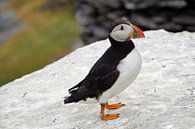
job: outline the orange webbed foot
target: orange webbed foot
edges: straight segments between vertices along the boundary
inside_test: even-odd
[[[108,104],[108,101],[106,104],[106,108],[110,110],[117,109],[122,107],[126,104],[118,103],[112,104]]]
[[[119,114],[109,114],[101,116],[101,119],[104,120],[111,120],[119,118]]]

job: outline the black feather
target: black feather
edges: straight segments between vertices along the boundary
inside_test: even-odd
[[[119,42],[113,39],[114,38],[109,37],[109,39],[111,43],[111,47],[107,49],[105,53],[102,56],[94,65],[91,69],[87,76],[79,83],[75,86],[69,89],[70,96],[65,98],[64,102],[65,104],[68,103],[77,102],[81,100],[85,100],[88,98],[98,98],[102,93],[110,88],[114,84],[118,77],[120,73],[117,68],[117,67],[121,60],[127,56],[134,48],[135,47],[132,41],[131,40],[123,42],[124,43],[117,43]]]

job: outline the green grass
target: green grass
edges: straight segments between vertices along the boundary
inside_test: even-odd
[[[61,9],[53,12],[40,10],[40,7],[44,1],[34,0],[36,1],[32,1],[26,2],[21,5],[17,5],[17,13],[18,18],[22,19],[26,22],[26,26],[24,30],[17,34],[6,42],[3,46],[0,47],[0,86],[6,83],[22,76],[26,74],[34,71],[39,69],[52,62],[62,57],[66,54],[71,51],[69,47],[73,43],[78,40],[79,31],[79,27],[74,17],[74,11],[72,6],[68,6],[64,9]],[[11,6],[16,6],[13,2]]]

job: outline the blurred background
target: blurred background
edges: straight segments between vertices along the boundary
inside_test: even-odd
[[[0,86],[24,75],[37,70],[61,58],[78,47],[89,44],[95,41],[105,39],[107,36],[107,29],[112,21],[121,17],[128,17],[132,23],[139,26],[143,30],[149,30],[164,29],[173,32],[188,31],[195,32],[195,0],[0,0]]]

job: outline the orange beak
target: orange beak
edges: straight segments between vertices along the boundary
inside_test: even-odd
[[[130,32],[129,34],[130,38],[134,38],[134,32]]]
[[[143,32],[140,28],[135,25],[133,25],[133,26],[137,32],[138,33],[138,37],[136,38],[144,38],[145,36]]]

